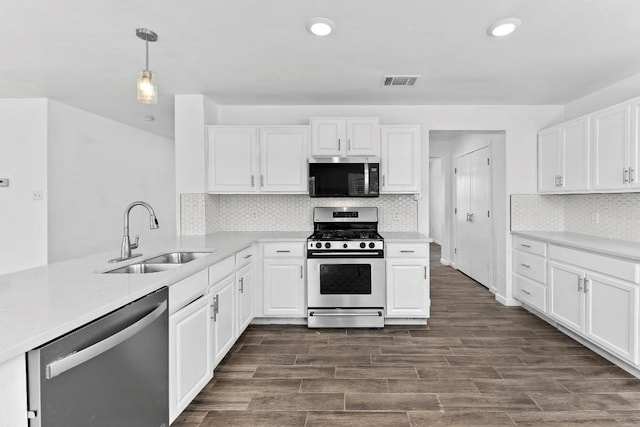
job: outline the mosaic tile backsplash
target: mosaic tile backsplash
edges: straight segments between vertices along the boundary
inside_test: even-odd
[[[618,193],[614,194],[543,195],[511,195],[511,229],[519,231],[565,231],[616,239],[634,241],[640,241],[640,193]]]
[[[181,194],[181,230],[183,234],[200,235],[220,231],[257,231],[261,230],[284,231],[312,231],[312,211],[315,206],[369,206],[378,207],[379,223],[379,231],[403,231],[412,232],[417,231],[417,204],[412,195],[384,195],[377,198],[311,198],[305,195],[229,195]]]

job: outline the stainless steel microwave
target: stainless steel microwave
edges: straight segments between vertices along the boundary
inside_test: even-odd
[[[379,197],[379,158],[375,157],[361,158],[348,158],[315,158],[309,160],[309,193],[311,197]]]

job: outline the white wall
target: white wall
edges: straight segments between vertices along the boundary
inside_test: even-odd
[[[615,83],[602,89],[577,99],[565,105],[564,120],[570,120],[582,116],[640,95],[640,73]]]
[[[299,124],[307,124],[310,116],[379,116],[381,124],[417,124],[422,126],[422,144],[421,161],[423,174],[421,183],[425,193],[429,187],[428,161],[429,157],[429,139],[428,135],[430,130],[502,130],[506,132],[505,152],[503,165],[505,169],[505,191],[507,195],[504,202],[502,216],[505,229],[495,231],[502,236],[505,248],[505,262],[499,274],[498,292],[502,302],[514,303],[511,297],[511,240],[507,237],[508,225],[504,219],[509,217],[507,198],[511,193],[528,193],[532,194],[536,192],[536,163],[530,160],[536,158],[537,131],[553,122],[562,118],[563,110],[561,106],[369,106],[298,106],[220,106],[218,111],[220,124],[236,125]],[[425,234],[429,233],[428,197],[424,197],[418,202],[419,210],[419,231]]]
[[[145,243],[176,235],[175,202],[174,146],[173,141],[100,116],[53,101],[49,101],[48,132],[48,205],[49,263],[103,251],[112,250],[115,256],[119,254],[123,228],[122,221],[125,206],[136,200],[146,201],[155,209],[161,228],[150,231],[148,216],[145,208],[135,207],[131,213],[130,235],[140,234],[140,252],[144,252]]]
[[[445,186],[443,170],[443,159],[439,157],[433,157],[429,159],[429,176],[430,180],[429,191],[429,237],[438,244],[442,244],[445,227],[444,222],[445,208],[444,204],[445,200],[444,194],[445,190]]]
[[[19,270],[46,264],[47,258],[47,99],[0,99],[0,178],[10,178],[10,187],[0,187],[0,275]],[[32,190],[44,190],[44,200],[38,201],[32,200]]]

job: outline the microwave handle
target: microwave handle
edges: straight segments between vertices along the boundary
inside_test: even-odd
[[[310,176],[309,179],[309,184],[308,182],[309,188],[308,188],[310,196],[311,195],[315,195],[315,176]]]

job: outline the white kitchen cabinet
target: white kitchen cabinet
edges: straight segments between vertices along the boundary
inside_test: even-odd
[[[514,297],[523,303],[537,310],[542,313],[548,313],[547,294],[548,290],[547,283],[547,271],[546,244],[541,242],[536,241],[517,236],[514,236],[513,243],[513,282],[514,286],[513,293]]]
[[[169,412],[170,422],[174,421],[208,382],[212,378],[213,372],[211,352],[211,324],[210,320],[211,296],[207,293],[176,312],[169,317]]]
[[[217,366],[234,344],[236,337],[235,333],[236,329],[235,324],[237,320],[236,309],[236,299],[235,274],[230,274],[212,287],[211,291],[213,300],[212,309],[212,351],[213,369]]]
[[[584,191],[589,189],[589,155],[590,151],[589,136],[589,117],[584,117],[541,131],[538,136],[538,189],[539,193],[556,192],[567,192]]]
[[[593,154],[592,169],[592,190],[617,190],[629,188],[630,173],[631,115],[631,103],[623,103],[591,114],[592,130],[592,150]],[[635,179],[635,168],[633,171]]]
[[[631,102],[631,124],[632,124],[630,140],[628,165],[629,183],[629,188],[636,190],[640,188],[640,178],[638,175],[638,171],[640,167],[640,99],[637,99]]]
[[[230,193],[234,194],[253,193],[308,193],[307,182],[308,177],[307,164],[309,148],[308,136],[309,126],[256,127],[246,126],[210,126],[206,129],[208,133],[207,150],[207,192],[212,193]]]
[[[311,155],[315,157],[371,156],[380,156],[379,118],[375,117],[346,118],[342,117],[312,117],[310,121],[311,127]]]
[[[241,127],[231,126],[208,126],[207,131],[208,135],[207,146],[207,191],[211,193],[252,193],[258,191],[257,173],[258,167],[258,162],[256,144],[256,128],[245,126]]]
[[[385,250],[387,254],[386,265],[386,293],[387,299],[386,318],[429,318],[430,299],[429,290],[429,270],[426,244],[414,244],[388,243]]]
[[[548,264],[550,303],[549,313],[551,317],[566,326],[580,333],[584,333],[585,329],[585,309],[584,280],[584,274],[583,270],[567,265],[551,261]]]
[[[0,363],[0,427],[27,427],[28,423],[27,416],[27,375],[25,354],[22,354],[14,358]]]
[[[380,126],[381,142],[381,164],[380,193],[420,193],[420,126]]]
[[[585,277],[586,315],[586,335],[595,342],[617,355],[634,363],[638,363],[637,341],[638,327],[638,286],[624,281],[596,273],[588,272]]]
[[[307,160],[309,156],[309,128],[305,126],[286,126],[284,127],[261,127],[259,131],[260,183],[260,191],[272,193],[280,192],[293,193],[308,193],[308,165]]]
[[[304,243],[298,242],[280,242],[278,243],[265,243],[263,247],[264,256],[263,265],[264,315],[272,317],[306,317],[306,308]]]
[[[253,313],[254,283],[253,264],[251,263],[241,268],[235,273],[236,281],[236,306],[237,308],[236,337],[240,336],[251,322],[254,316]]]

